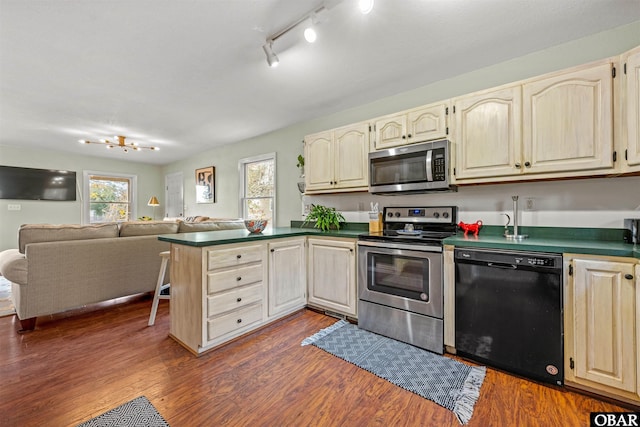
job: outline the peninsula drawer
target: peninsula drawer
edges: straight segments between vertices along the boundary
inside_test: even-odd
[[[214,270],[219,268],[236,266],[239,265],[262,261],[265,249],[264,245],[255,245],[251,246],[244,246],[236,248],[226,249],[212,249],[208,251],[208,261],[207,266],[208,270]]]
[[[262,283],[260,283],[245,287],[239,288],[226,292],[207,297],[207,309],[208,317],[234,310],[247,305],[262,301],[263,293],[263,287]]]
[[[209,319],[207,323],[207,327],[208,339],[211,340],[240,329],[262,321],[262,304],[256,304],[229,313],[221,316]]]
[[[263,266],[261,262],[260,264],[245,266],[232,269],[213,272],[208,273],[207,282],[207,288],[208,294],[219,292],[262,281],[263,279]]]

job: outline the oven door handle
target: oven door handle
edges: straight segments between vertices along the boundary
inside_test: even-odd
[[[416,244],[417,245],[394,243],[385,242],[361,241],[357,241],[358,246],[365,246],[378,248],[385,249],[399,249],[416,251],[427,252],[431,252],[442,253],[443,251],[442,246],[432,246]]]
[[[486,263],[487,267],[497,268],[508,269],[513,269],[513,270],[517,269],[517,266],[513,264],[502,264],[490,262]]]

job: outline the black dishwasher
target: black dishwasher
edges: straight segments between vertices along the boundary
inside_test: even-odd
[[[562,299],[562,258],[561,254],[535,253],[500,250],[455,248],[455,344],[457,353],[464,357],[536,380],[557,385],[563,385],[563,322]]]

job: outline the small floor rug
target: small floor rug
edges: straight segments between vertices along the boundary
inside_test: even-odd
[[[11,282],[4,277],[0,275],[0,317],[11,315],[15,314],[15,308],[12,302],[11,297]]]
[[[141,396],[106,412],[99,416],[79,425],[78,427],[169,427],[169,425],[145,396]]]
[[[486,367],[472,367],[452,359],[432,353],[414,346],[363,330],[341,319],[336,323],[303,340],[302,345],[313,345],[403,388],[432,401],[447,409],[453,411],[461,424],[467,424],[471,418],[486,372]]]

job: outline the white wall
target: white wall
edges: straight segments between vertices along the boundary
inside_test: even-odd
[[[162,205],[164,197],[164,179],[160,167],[138,163],[110,160],[98,157],[74,155],[55,151],[28,149],[19,147],[0,145],[0,164],[12,166],[52,169],[71,170],[76,171],[79,189],[82,189],[84,170],[122,173],[137,175],[138,179],[137,204],[137,216],[147,215],[152,216],[152,207],[147,206],[147,202],[152,195],[157,195]],[[15,200],[0,199],[0,250],[17,247],[17,230],[21,224],[32,223],[50,223],[54,224],[71,223],[82,223],[82,210],[81,193],[76,193],[76,202]],[[20,211],[8,211],[8,204],[20,205]],[[159,206],[155,211],[162,212],[163,207]]]

